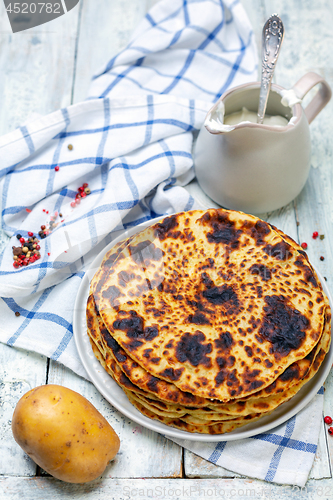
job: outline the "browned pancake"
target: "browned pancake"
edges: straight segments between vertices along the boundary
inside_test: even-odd
[[[128,393],[134,405],[165,419],[171,418],[173,426],[195,432],[230,431],[227,422],[240,425],[267,413],[294,395],[316,372],[328,348],[330,339],[330,308],[320,282],[305,253],[290,237],[258,218],[238,212],[214,209],[176,214],[119,243],[108,252],[93,279],[87,309],[88,332],[99,352],[98,357],[105,368]],[[190,430],[192,426],[201,427],[200,431]]]
[[[323,328],[324,298],[321,286],[304,256],[300,253],[267,224],[252,216],[220,210],[204,212],[193,212],[172,216],[140,233],[127,245],[128,256],[117,260],[113,273],[107,277],[96,294],[101,316],[109,332],[132,358],[154,376],[173,383],[182,390],[203,397],[224,401],[245,396],[269,385],[292,363],[307,356],[319,340]]]
[[[104,349],[103,342],[97,342],[98,334],[93,328],[94,334],[91,335],[106,361],[103,365],[106,369],[126,392],[130,391],[135,393],[134,399],[144,406],[163,416],[170,414],[175,414],[183,416],[186,414],[202,419],[204,415],[205,419],[217,420],[221,420],[222,414],[224,420],[240,415],[244,416],[253,413],[265,413],[272,410],[284,402],[289,400],[316,372],[318,368],[318,354],[325,355],[329,348],[330,342],[330,313],[328,309],[323,335],[316,347],[315,359],[305,377],[296,384],[293,384],[291,388],[287,385],[285,391],[280,391],[269,396],[261,396],[262,390],[246,400],[224,403],[219,403],[215,401],[205,400],[206,407],[202,405],[202,401],[198,399],[198,406],[195,408],[193,399],[188,400],[184,394],[185,405],[159,400],[157,394],[152,395],[131,382],[129,378],[125,375],[119,367],[117,361],[112,354]],[[159,381],[160,385],[171,385],[163,381]],[[91,328],[91,320],[88,319],[88,324]],[[96,318],[94,321],[95,327],[97,323]],[[118,355],[120,361],[122,355]],[[192,419],[192,423],[199,423],[194,421]],[[102,323],[99,317],[99,323]],[[176,387],[176,391],[180,392]]]

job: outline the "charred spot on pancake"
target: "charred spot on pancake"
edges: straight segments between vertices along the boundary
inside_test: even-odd
[[[269,244],[264,247],[263,250],[267,255],[274,258],[278,260],[284,261],[289,259],[292,255],[290,251],[291,247],[289,244],[282,240],[274,245]]]
[[[160,261],[163,257],[163,252],[160,248],[156,247],[154,243],[148,240],[140,242],[136,246],[129,245],[128,247],[132,260],[138,264],[142,263],[145,267],[149,265],[150,262],[155,261]]]
[[[195,314],[190,314],[187,319],[188,322],[194,324],[200,325],[209,324],[209,319],[201,312],[197,311]]]
[[[126,245],[124,244],[122,244],[115,253],[112,249],[111,251],[111,255],[103,262],[103,267],[105,267],[109,268],[114,264],[117,259],[121,259],[124,258],[124,254],[122,253]]]
[[[172,233],[175,228],[179,226],[177,215],[173,215],[169,217],[167,217],[160,223],[156,224],[154,233],[159,239],[161,241],[165,240],[168,237],[172,237]]]
[[[102,294],[103,298],[107,300],[111,305],[112,306],[119,305],[118,298],[125,295],[114,285],[112,285],[102,292]]]
[[[160,376],[168,379],[172,381],[176,381],[180,378],[182,373],[184,370],[184,368],[180,368],[176,369],[172,368],[166,368],[166,369],[161,372],[160,371]]]
[[[271,280],[271,271],[267,266],[263,265],[253,264],[250,269],[250,273],[253,275],[258,275],[263,281],[267,281]]]
[[[177,343],[175,351],[177,360],[182,363],[188,361],[192,366],[196,366],[203,365],[207,367],[211,367],[211,359],[206,355],[212,352],[212,343],[205,344],[206,339],[204,333],[198,331],[192,335],[188,332],[182,335],[180,339]]]
[[[214,305],[223,305],[226,310],[227,314],[234,314],[239,311],[239,307],[240,305],[237,294],[230,285],[224,284],[221,286],[212,286],[203,291],[202,294],[204,298]]]
[[[294,363],[288,367],[279,377],[280,380],[285,381],[286,381],[299,378],[299,367],[297,366],[298,365]]]
[[[267,305],[263,307],[264,315],[259,332],[261,336],[272,344],[273,352],[285,356],[289,354],[291,350],[298,349],[301,345],[306,337],[305,330],[309,328],[309,320],[297,310],[292,308],[286,303],[287,299],[282,296],[271,295],[264,298]]]
[[[184,241],[185,243],[194,242],[195,240],[195,238],[193,234],[192,230],[188,229],[190,228],[185,228],[183,232],[184,236]]]
[[[230,367],[234,366],[235,362],[236,362],[236,358],[233,356],[229,356],[227,362],[228,366]]]
[[[124,344],[127,348],[130,351],[134,351],[141,347],[143,344],[143,342],[139,340],[134,339],[129,342]]]
[[[121,330],[126,332],[127,337],[133,339],[141,338],[147,341],[151,341],[159,334],[157,326],[149,326],[144,328],[144,323],[143,318],[136,313],[137,312],[133,310],[128,312],[129,316],[122,319],[118,319],[113,322],[113,328],[117,330]]]
[[[209,243],[217,244],[221,243],[227,245],[230,250],[234,250],[238,248],[240,244],[239,239],[242,233],[242,229],[236,229],[235,222],[229,219],[229,215],[221,211],[216,211],[212,213],[206,212],[198,221],[203,225],[212,227],[212,231],[207,233],[206,237]]]
[[[269,224],[266,222],[262,220],[257,220],[254,226],[254,227],[257,233],[265,235],[267,235],[271,232],[271,228]]]
[[[209,268],[214,268],[215,263],[214,260],[215,259],[209,258],[205,261],[207,262],[201,266],[201,270],[203,270]]]
[[[216,376],[214,380],[215,380],[215,383],[216,387],[219,387],[224,381],[226,377],[226,374],[224,370],[221,370]]]
[[[253,355],[253,351],[251,347],[249,346],[245,346],[244,349],[248,357],[252,357]]]
[[[260,220],[255,222],[251,220],[245,220],[242,225],[242,230],[255,240],[256,246],[261,246],[266,243],[264,237],[271,232],[271,228],[269,224],[264,221]]]
[[[159,364],[159,363],[161,359],[160,357],[153,357],[155,358],[150,358],[150,362],[154,364]]]
[[[233,372],[229,372],[227,376],[227,386],[230,387],[237,385],[238,385],[238,381],[239,382],[236,376],[236,371],[235,369],[231,371]]]
[[[273,363],[267,359],[264,360],[265,365],[267,368],[271,368],[273,365]]]
[[[120,271],[118,275],[118,282],[119,286],[124,287],[126,287],[128,283],[135,279],[136,277],[137,276],[133,273],[129,273],[124,270],[122,271]]]
[[[311,283],[315,288],[318,288],[318,284],[316,278],[314,274],[310,268],[306,268],[304,271],[304,276],[307,283]]]
[[[214,287],[214,283],[210,277],[206,272],[202,272],[200,276],[201,283],[208,289]]]
[[[216,349],[226,351],[224,350],[230,349],[230,348],[234,343],[234,341],[230,332],[226,331],[227,332],[222,332],[219,336],[219,338],[214,340],[214,342]]]
[[[250,390],[254,390],[258,389],[262,386],[264,382],[259,380],[255,380],[253,381],[249,381],[249,384]]]
[[[124,351],[112,336],[107,331],[108,335],[103,334],[103,337],[106,341],[108,346],[112,351],[112,352],[119,363],[123,363],[127,361],[127,357],[125,352]]]
[[[152,392],[158,393],[158,387],[160,380],[160,379],[149,374],[149,378],[147,382],[147,388]]]
[[[226,367],[227,365],[227,360],[224,358],[220,356],[218,356],[217,358],[216,356],[216,361],[220,369],[222,369]]]
[[[124,386],[128,389],[134,392],[136,392],[137,388],[129,379],[124,373],[121,373],[119,379],[120,384]]]

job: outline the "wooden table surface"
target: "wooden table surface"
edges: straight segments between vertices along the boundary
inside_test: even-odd
[[[91,384],[61,365],[38,354],[16,349],[0,344],[0,500],[32,499],[39,500],[73,499],[192,498],[289,498],[333,499],[332,465],[333,439],[322,426],[318,450],[306,489],[286,487],[242,477],[205,461],[161,436],[132,422],[110,406]],[[101,65],[125,46],[132,32],[155,0],[81,0],[77,7],[64,16],[45,25],[12,35],[3,2],[0,2],[0,135],[10,131],[21,124],[33,113],[45,114],[85,99],[91,76]],[[107,468],[102,478],[85,485],[66,484],[42,473],[14,441],[11,432],[12,413],[19,398],[30,389],[46,383],[60,384],[73,389],[87,397],[109,421],[121,438],[121,448],[116,458]],[[315,71],[324,76],[333,88],[333,0],[242,0],[252,24],[259,47],[263,23],[272,13],[279,12],[285,25],[285,37],[274,80],[288,89],[306,72]],[[332,126],[332,101],[311,124],[312,166],[308,181],[303,191],[295,201],[282,209],[262,216],[298,241],[307,241],[309,257],[327,279],[328,287],[333,286],[332,245],[333,196],[331,167],[333,151]],[[330,375],[326,383],[325,414],[333,414],[333,380]],[[325,239],[312,240],[313,230],[325,235]],[[320,262],[320,255],[326,258]]]

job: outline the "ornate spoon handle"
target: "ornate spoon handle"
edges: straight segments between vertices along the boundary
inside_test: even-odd
[[[263,123],[269,93],[272,79],[282,43],[284,35],[284,27],[280,18],[277,14],[273,14],[266,22],[263,28],[262,37],[262,65],[261,82],[258,112],[257,123]]]

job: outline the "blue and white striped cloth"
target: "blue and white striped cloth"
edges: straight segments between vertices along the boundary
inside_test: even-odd
[[[125,50],[112,59],[93,79],[89,99],[30,122],[0,139],[0,174],[2,178],[2,228],[11,238],[0,258],[0,340],[10,345],[38,352],[62,363],[82,376],[87,376],[75,348],[72,325],[74,301],[83,276],[93,257],[124,229],[160,215],[196,208],[196,202],[184,188],[193,178],[192,151],[193,133],[199,130],[210,107],[227,88],[257,79],[257,54],[251,27],[239,0],[161,0],[145,17]],[[281,475],[276,474],[282,462],[289,473],[284,482],[303,484],[311,467],[319,431],[319,417],[312,427],[312,435],[304,449],[289,443],[307,440],[303,427],[297,425],[298,417],[281,430],[284,437],[252,441],[250,448],[244,444],[218,444],[213,450],[211,445],[198,446],[195,452],[216,463],[222,463],[230,469],[267,480],[281,482]],[[28,237],[29,230],[36,233],[57,214],[59,224],[41,243],[41,259],[26,267],[13,269],[12,245],[17,246],[16,234]],[[91,193],[74,208],[70,205],[83,182],[89,183]],[[283,459],[291,449],[293,453],[286,468]],[[223,457],[230,457],[231,450],[235,450],[232,459],[223,462]],[[302,463],[296,471],[294,466],[300,459]],[[317,415],[321,404],[314,404]],[[242,460],[248,465],[244,468],[239,466]],[[257,462],[249,450],[255,450]],[[253,465],[259,461],[261,470]],[[185,445],[192,450],[193,442]]]
[[[266,433],[259,434],[246,439],[233,441],[224,441],[213,443],[194,442],[187,440],[171,439],[175,442],[203,458],[215,464],[242,475],[258,478],[270,482],[292,485],[303,487],[306,483],[316,454],[320,428],[322,424],[322,415],[324,391],[322,387],[313,400],[303,410],[283,424]]]

